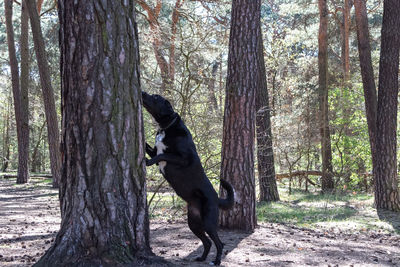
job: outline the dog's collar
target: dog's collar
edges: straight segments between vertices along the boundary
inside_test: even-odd
[[[175,116],[175,118],[165,127],[161,127],[161,125],[159,130],[161,131],[164,131],[171,127],[176,121],[178,117],[179,116]]]

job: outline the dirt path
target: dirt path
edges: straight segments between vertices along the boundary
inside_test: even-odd
[[[262,224],[251,234],[228,231],[220,231],[220,237],[225,244],[222,266],[371,266],[400,266],[400,235],[371,232],[348,234],[296,228],[278,224]],[[58,203],[57,190],[51,189],[48,184],[42,182],[38,179],[34,180],[28,185],[13,185],[14,180],[0,179],[0,266],[31,266],[48,249],[58,230],[60,221]],[[151,245],[154,253],[164,258],[176,266],[208,266],[208,262],[213,259],[215,252],[213,245],[207,264],[196,263],[191,260],[202,253],[200,241],[190,232],[184,220],[172,221],[151,221]]]

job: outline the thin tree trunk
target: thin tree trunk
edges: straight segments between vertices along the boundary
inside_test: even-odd
[[[349,42],[350,32],[350,28],[351,20],[350,13],[352,5],[351,6],[350,0],[344,0],[343,19],[343,62],[342,60],[343,67],[343,71],[344,83],[346,87],[350,78],[350,55],[349,51],[350,47]]]
[[[279,201],[279,195],[275,175],[274,160],[272,136],[269,99],[267,87],[267,81],[264,57],[264,48],[262,39],[261,24],[259,28],[258,60],[260,75],[259,79],[260,79],[256,94],[256,122],[257,144],[258,174],[259,177],[260,201]]]
[[[354,0],[355,12],[355,16],[357,27],[357,35],[359,56],[362,80],[363,84],[364,92],[366,115],[367,120],[373,168],[377,167],[376,166],[376,132],[377,108],[377,95],[371,56],[371,48],[369,38],[368,22],[366,4],[365,0]]]
[[[85,1],[59,1],[59,9],[61,56],[63,134],[62,147],[64,153],[62,158],[63,164],[60,194],[62,217],[61,228],[53,245],[36,265],[38,266],[138,266],[137,258],[150,255],[148,211],[146,201],[144,153],[144,133],[142,117],[141,94],[139,78],[139,53],[134,1],[127,2],[114,0],[104,1],[87,0]]]
[[[258,57],[260,17],[260,0],[249,1],[243,0],[234,0],[232,4],[231,27],[229,47],[228,66],[223,131],[221,177],[229,181],[235,189],[236,204],[230,211],[221,211],[221,227],[251,231],[256,227],[255,203],[254,147],[256,114],[255,105],[256,89],[260,86]]]
[[[327,192],[333,190],[334,186],[333,178],[332,157],[329,123],[328,113],[329,115],[328,90],[328,41],[327,37],[328,29],[328,15],[327,0],[319,0],[320,23],[318,40],[319,48],[318,56],[319,78],[319,87],[320,119],[321,146],[322,162],[322,169],[323,175],[321,178],[323,192]]]
[[[10,154],[10,133],[9,135],[10,129],[10,112],[11,114],[10,107],[10,101],[8,101],[7,106],[7,113],[6,117],[4,121],[3,136],[3,154],[4,156],[2,160],[2,169],[1,167],[2,172],[6,172],[7,169],[9,164]]]
[[[39,130],[38,137],[38,139],[34,148],[33,151],[31,159],[31,168],[32,172],[37,172],[39,169],[40,171],[40,160],[39,156],[40,152],[39,153],[40,147],[40,143],[42,142],[42,138],[43,130],[46,124],[45,120]]]
[[[44,0],[37,0],[37,6],[36,4],[37,8],[38,14],[40,14],[42,6]]]
[[[350,81],[351,76],[350,69],[350,34],[351,18],[350,14],[352,6],[352,0],[344,0],[343,15],[343,51],[342,55],[343,79],[342,92],[343,90],[343,97],[341,102],[341,106],[343,114],[343,130],[346,135],[352,135],[351,131],[350,120],[352,113],[348,99],[346,96],[348,94],[345,92],[351,92],[352,87],[352,83]],[[349,183],[351,174],[350,165],[347,161],[342,167],[344,170],[344,179],[345,183]],[[346,143],[343,148],[343,153],[346,155],[352,154],[349,147]]]
[[[163,4],[163,0],[158,0],[154,8],[149,6],[148,1],[138,0],[138,4],[148,13],[146,18],[150,26],[152,37],[152,43],[157,63],[160,69],[162,82],[161,89],[161,93],[166,96],[171,96],[174,87],[175,73],[175,44],[177,29],[177,25],[179,20],[180,14],[179,10],[186,0],[175,0],[174,8],[172,11],[169,37],[167,39],[162,36],[163,34],[159,20],[161,11]],[[168,48],[168,60],[165,56],[165,52]],[[169,40],[166,42],[163,40]]]
[[[23,122],[21,111],[21,96],[19,78],[20,80],[19,74],[18,63],[16,54],[13,25],[12,20],[13,4],[13,0],[4,0],[5,8],[6,25],[7,35],[7,39],[9,55],[11,73],[12,79],[12,86],[14,105],[15,116],[17,129],[18,149],[18,170],[17,183],[26,183],[28,180],[28,174],[27,159],[24,158],[25,154],[24,153],[25,151],[23,145],[23,132],[22,128]]]
[[[176,0],[171,19],[171,32],[169,42],[169,79],[173,87],[174,83],[175,77],[175,50],[176,46],[175,43],[177,31],[177,25],[179,20],[180,14],[180,10],[179,10],[182,6],[184,4],[185,0]]]
[[[222,114],[222,102],[224,89],[225,89],[223,85],[223,75],[222,58],[222,54],[221,52],[218,59],[221,64],[219,64],[219,74],[218,81],[219,87],[218,85],[219,97],[219,103],[221,103],[220,107],[219,108],[220,113]]]
[[[377,155],[376,160],[377,165],[375,172],[375,204],[377,209],[384,209],[396,211],[400,211],[400,201],[398,189],[397,170],[397,143],[396,143],[398,95],[399,51],[400,53],[400,18],[399,14],[400,6],[400,1],[396,0],[384,0],[384,6],[381,36],[381,47],[379,71],[379,83],[378,96],[377,119],[376,151]]]
[[[18,153],[22,153],[21,159],[18,170],[22,174],[18,176],[24,177],[24,180],[18,181],[17,182],[22,183],[26,183],[29,178],[29,111],[29,102],[28,98],[29,78],[29,74],[30,68],[29,63],[30,59],[29,52],[29,16],[26,4],[22,1],[21,22],[20,50],[21,56],[21,62],[20,67],[21,71],[20,78],[20,85],[21,107],[21,149]]]
[[[216,61],[215,61],[212,66],[211,77],[210,76],[207,80],[208,92],[208,104],[209,110],[214,112],[218,112],[218,106],[217,99],[215,95],[215,89],[216,77],[218,69],[220,62]]]
[[[24,0],[28,8],[35,50],[39,71],[46,118],[48,134],[49,150],[51,170],[53,177],[53,187],[58,187],[60,179],[61,169],[60,147],[59,136],[60,132],[59,131],[57,116],[55,105],[55,99],[53,89],[51,84],[51,80],[47,58],[45,50],[45,46],[36,5],[34,0]]]

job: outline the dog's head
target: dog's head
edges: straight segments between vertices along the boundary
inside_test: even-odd
[[[174,111],[171,105],[168,100],[159,95],[153,94],[155,95],[151,95],[147,93],[142,91],[143,106],[144,106],[147,111],[151,114],[158,123],[161,123],[164,119],[169,117],[174,114]]]

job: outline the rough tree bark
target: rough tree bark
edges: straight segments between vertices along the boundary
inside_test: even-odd
[[[373,168],[376,166],[376,151],[375,147],[376,143],[376,127],[377,105],[377,95],[371,56],[371,48],[369,38],[368,19],[367,17],[366,0],[354,0],[355,12],[355,16],[357,28],[357,35],[359,56],[362,80],[363,84],[364,92],[366,115],[367,120]]]
[[[105,1],[88,0],[84,1],[59,1],[62,92],[62,121],[63,125],[62,146],[62,177],[60,185],[60,195],[62,219],[61,228],[53,244],[36,266],[109,266],[125,264],[136,267],[138,257],[144,257],[150,254],[148,212],[146,200],[144,153],[144,136],[139,75],[139,54],[137,30],[135,14],[135,1],[125,1],[111,0]]]
[[[328,116],[329,112],[328,93],[328,41],[327,37],[328,29],[328,15],[327,0],[319,0],[319,6],[320,20],[318,40],[319,47],[318,56],[319,78],[319,98],[320,120],[321,147],[322,161],[322,168],[323,176],[321,177],[322,191],[324,192],[328,192],[334,189],[331,145],[329,124],[329,120]]]
[[[27,179],[19,182],[27,182],[29,178],[29,111],[29,102],[28,98],[29,82],[30,63],[29,46],[29,14],[25,3],[22,1],[21,22],[20,51],[21,56],[20,71],[21,69],[20,80],[21,111],[21,133],[22,131],[21,145],[22,147],[19,153],[22,153],[21,162],[19,162],[19,173],[21,167],[23,175],[20,175]]]
[[[259,79],[260,79],[256,94],[256,122],[257,144],[257,150],[258,170],[260,193],[260,201],[279,201],[279,194],[278,192],[275,174],[273,149],[269,101],[264,55],[264,48],[262,39],[261,24],[259,28],[258,60],[260,75]]]
[[[19,80],[20,78],[17,59],[16,54],[13,25],[12,20],[13,5],[13,1],[9,0],[4,0],[5,9],[6,27],[7,35],[7,39],[9,55],[11,73],[12,79],[12,86],[14,105],[15,116],[17,129],[18,149],[18,168],[17,183],[21,184],[28,182],[28,156],[29,156],[26,142],[29,137],[25,131],[23,130],[27,130],[26,123],[27,116],[25,116],[27,110],[23,112],[22,110],[22,106],[20,82]]]
[[[53,177],[53,186],[58,187],[61,171],[60,145],[59,136],[60,135],[55,104],[54,92],[51,84],[51,80],[45,47],[44,41],[41,29],[39,16],[38,14],[36,2],[33,0],[24,0],[28,8],[36,57],[38,65],[42,90],[42,94],[44,103],[47,126],[48,134],[49,149],[51,170]]]
[[[221,178],[228,180],[235,189],[236,204],[230,211],[221,211],[221,227],[251,231],[256,227],[255,204],[254,148],[256,111],[255,106],[255,96],[260,80],[260,74],[258,60],[258,45],[260,21],[260,0],[249,1],[243,0],[233,0],[232,5],[228,65],[223,132],[221,174]]]
[[[376,161],[377,165],[375,171],[375,204],[377,209],[384,209],[396,211],[400,211],[400,201],[398,189],[397,170],[397,140],[396,136],[397,124],[398,90],[399,61],[400,43],[400,18],[399,14],[400,6],[400,1],[396,0],[384,0],[384,6],[382,27],[381,34],[381,46],[379,72],[378,107],[377,108]]]

